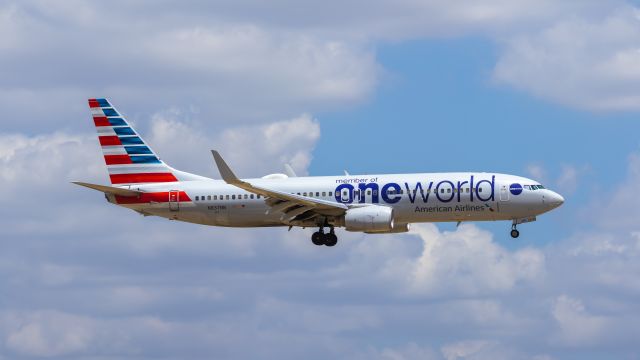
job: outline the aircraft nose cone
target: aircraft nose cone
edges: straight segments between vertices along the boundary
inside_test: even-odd
[[[550,208],[552,209],[556,208],[560,206],[564,203],[565,199],[559,194],[552,191],[550,191],[547,197],[546,201]]]

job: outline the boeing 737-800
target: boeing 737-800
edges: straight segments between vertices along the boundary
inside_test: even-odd
[[[108,202],[134,210],[141,214],[206,225],[233,227],[267,227],[278,226],[319,228],[312,236],[312,242],[316,245],[334,246],[337,242],[335,227],[343,227],[348,231],[378,234],[408,232],[411,223],[434,222],[511,221],[511,236],[516,238],[520,235],[516,225],[537,220],[537,216],[560,206],[564,201],[562,196],[544,187],[538,182],[524,177],[488,172],[426,173],[412,174],[360,175],[297,177],[289,166],[287,174],[273,174],[254,179],[239,179],[217,151],[211,152],[223,180],[218,180],[176,170],[164,163],[115,108],[105,99],[89,99],[89,104],[112,186],[79,182],[75,183],[104,193]]]

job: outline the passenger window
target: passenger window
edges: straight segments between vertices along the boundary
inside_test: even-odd
[[[325,197],[326,196],[326,192],[322,192],[322,196]]]
[[[199,201],[199,196],[196,196],[195,199],[195,201]]]
[[[367,190],[366,194],[367,192],[367,195],[371,195],[371,190]]]
[[[254,199],[254,194],[251,194],[250,197],[250,199]]]
[[[233,199],[231,200],[235,200],[236,196],[235,194],[234,195],[233,194],[231,198]]]
[[[447,188],[447,193],[451,193],[451,189],[449,188]]]
[[[441,188],[441,193],[444,193],[445,192],[444,187],[442,190]]]
[[[478,191],[478,192],[482,192],[483,188],[481,186]]]
[[[303,196],[307,196],[307,193],[305,192],[303,192]]]
[[[334,196],[332,194],[334,193],[332,192],[327,193],[330,195],[328,196]]]
[[[316,192],[316,197],[319,197],[320,195],[320,193],[318,192]]]

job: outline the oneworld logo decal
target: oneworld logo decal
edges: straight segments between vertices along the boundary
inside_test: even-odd
[[[513,183],[515,184],[511,184],[509,189],[512,195],[518,195],[522,193],[523,189],[522,185],[521,185],[517,183]]]

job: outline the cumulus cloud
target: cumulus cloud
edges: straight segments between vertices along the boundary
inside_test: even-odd
[[[605,13],[600,17],[569,17],[558,20],[552,24],[537,31],[505,38],[503,50],[494,71],[494,78],[499,81],[530,92],[539,97],[575,107],[597,110],[640,110],[640,88],[637,84],[640,76],[640,21],[638,16],[639,10],[631,6],[623,6],[614,11]]]
[[[106,174],[86,107],[86,97],[107,93],[166,161],[180,169],[217,177],[209,150],[218,148],[241,176],[259,176],[280,170],[289,161],[301,175],[306,173],[320,132],[319,122],[307,113],[359,102],[374,90],[380,70],[374,54],[377,41],[396,41],[424,37],[480,34],[503,43],[494,75],[498,81],[571,106],[604,109],[633,109],[635,68],[633,8],[623,6],[613,12],[601,2],[497,1],[482,2],[341,2],[341,12],[326,4],[303,6],[287,1],[265,8],[254,3],[184,4],[159,3],[154,6],[136,2],[17,2],[0,5],[1,51],[0,105],[3,109],[3,132],[0,136],[0,177],[4,211],[0,221],[0,283],[5,284],[0,315],[0,358],[252,358],[261,357],[294,358],[550,358],[563,355],[568,347],[577,357],[605,347],[613,357],[632,357],[637,346],[640,239],[632,189],[638,181],[638,158],[630,157],[628,178],[600,203],[590,220],[598,229],[584,229],[553,245],[530,247],[503,243],[480,225],[464,224],[454,230],[441,230],[432,225],[417,225],[412,233],[372,236],[340,232],[340,247],[319,249],[308,242],[311,229],[218,229],[144,217],[105,203],[98,193],[68,185],[68,180],[106,181]],[[580,168],[567,166],[557,183],[571,189]],[[575,62],[575,69],[564,69],[558,62]],[[530,168],[533,175],[545,176],[542,167]],[[567,99],[568,91],[577,91],[576,99]]]
[[[164,159],[175,167],[184,170],[192,171],[217,178],[219,178],[210,150],[218,150],[239,175],[245,177],[258,177],[273,173],[283,173],[284,163],[289,163],[299,175],[305,175],[312,159],[311,154],[320,135],[320,127],[317,121],[308,114],[304,114],[289,120],[278,121],[263,125],[246,126],[230,128],[213,133],[207,132],[196,123],[190,123],[181,119],[181,110],[173,110],[156,114],[152,119],[151,130],[148,141]]]
[[[40,357],[51,357],[80,352],[87,349],[92,339],[91,326],[92,320],[84,317],[49,311],[26,314],[19,316],[8,313],[4,320],[13,323],[14,330],[9,332],[6,338],[7,348],[21,355]]]
[[[493,242],[491,233],[484,231],[472,225],[463,225],[459,227],[458,231],[441,233],[434,225],[417,225],[414,230],[424,240],[424,251],[414,265],[409,278],[410,291],[432,296],[442,292],[449,294],[453,292],[458,292],[462,295],[476,295],[488,292],[510,290],[520,281],[533,280],[543,275],[545,256],[538,250],[524,248],[512,253]]]
[[[0,100],[8,130],[23,129],[49,131],[57,127],[69,127],[70,120],[86,117],[86,98],[94,96],[118,100],[125,112],[149,114],[174,105],[198,107],[211,128],[222,128],[234,123],[262,123],[287,114],[335,107],[359,102],[368,96],[377,82],[378,71],[374,55],[366,44],[348,43],[341,39],[241,21],[229,22],[216,17],[199,19],[197,8],[183,7],[181,15],[160,5],[152,11],[146,6],[135,14],[155,13],[153,17],[135,16],[126,10],[136,5],[104,6],[98,3],[48,4],[36,1],[0,5],[5,37],[0,44],[3,50],[0,66],[3,70],[3,80],[0,84]]]
[[[627,173],[624,181],[611,192],[607,192],[603,198],[595,199],[591,207],[591,214],[594,214],[593,220],[601,226],[611,229],[623,229],[632,231],[636,231],[639,229],[637,220],[640,216],[640,212],[636,205],[640,199],[640,194],[633,190],[640,179],[640,153],[631,153],[628,158]]]

